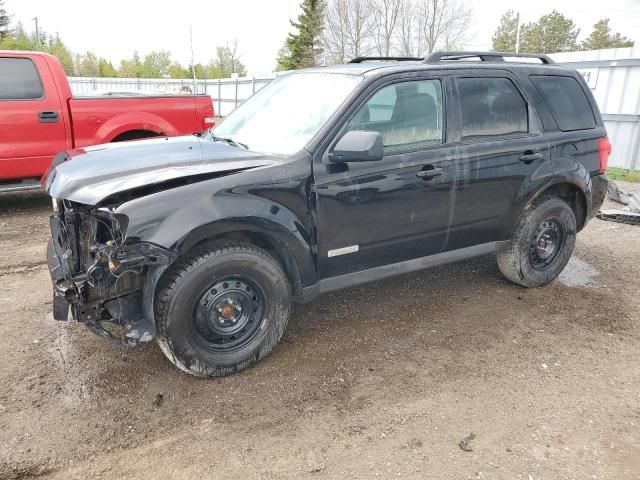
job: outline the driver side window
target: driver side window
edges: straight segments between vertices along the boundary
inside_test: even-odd
[[[420,147],[443,143],[443,115],[442,86],[439,80],[432,79],[397,83],[386,86],[376,92],[357,112],[348,124],[348,130],[363,130],[379,132],[382,136],[385,150],[391,150]]]

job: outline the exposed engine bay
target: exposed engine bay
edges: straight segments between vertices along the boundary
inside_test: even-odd
[[[176,257],[176,253],[148,242],[140,242],[126,237],[128,218],[105,207],[100,208],[54,199],[54,213],[50,218],[52,238],[48,248],[50,271],[54,286],[54,319],[67,321],[70,309],[73,319],[84,323],[96,333],[127,347],[151,340],[155,334],[155,326],[149,311],[149,307],[145,307],[145,278],[169,264]],[[147,298],[152,298],[154,292],[147,292]]]

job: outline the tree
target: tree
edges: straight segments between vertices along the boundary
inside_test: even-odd
[[[398,24],[400,14],[404,1],[402,0],[374,0],[374,7],[376,19],[375,30],[375,41],[379,56],[389,56],[392,50],[394,33]]]
[[[581,47],[582,50],[591,50],[617,48],[633,47],[635,42],[623,36],[619,33],[612,34],[609,24],[610,18],[604,18],[595,23],[591,33],[587,39],[582,42]]]
[[[118,77],[127,78],[143,78],[143,66],[140,60],[140,57],[137,51],[134,52],[132,59],[125,59],[121,60],[119,68],[117,73]]]
[[[76,55],[75,62],[75,72],[77,76],[86,77],[99,77],[99,62],[98,58],[95,53],[88,51],[84,54],[80,54]]]
[[[513,10],[509,10],[504,14],[502,15],[499,25],[492,38],[492,50],[499,52],[516,52],[517,35],[517,31],[519,19],[518,15]]]
[[[170,67],[172,63],[170,51],[164,50],[160,50],[158,51],[153,51],[146,55],[145,55],[143,63],[143,76],[147,78],[162,78],[168,75]]]
[[[237,51],[238,49],[238,42],[235,38],[231,44],[231,45],[216,48],[216,60],[210,65],[209,72],[209,78],[227,78],[232,76],[232,74],[236,74],[239,76],[246,76],[246,68],[239,60]]]
[[[190,68],[186,68],[181,65],[177,62],[173,62],[169,68],[168,74],[170,78],[179,79],[184,79],[191,78],[191,72]]]
[[[416,36],[415,25],[416,10],[415,5],[411,0],[404,0],[399,12],[397,40],[399,47],[399,54],[405,56],[412,56],[416,55],[415,36]]]
[[[575,50],[577,49],[577,37],[579,33],[579,29],[575,26],[574,22],[554,9],[551,13],[541,16],[537,22],[531,23],[521,27],[521,45],[520,52],[529,53],[551,53]]]
[[[289,63],[290,51],[288,47],[288,43],[285,41],[284,45],[280,49],[277,56],[276,61],[276,71],[284,71],[288,69]]]
[[[74,75],[74,62],[72,53],[62,41],[58,33],[56,35],[49,38],[48,44],[44,48],[45,51],[53,55],[59,60],[62,65],[64,70],[67,75]]]
[[[0,40],[3,40],[9,33],[9,28],[11,19],[4,7],[4,0],[0,0]]]
[[[322,35],[324,28],[324,24],[325,0],[303,0],[301,6],[302,12],[298,17],[298,22],[290,21],[291,25],[296,29],[296,33],[290,33],[287,39],[287,56],[278,57],[278,69],[283,70],[288,70],[311,67],[319,64],[323,53],[322,40]]]
[[[105,77],[110,78],[117,77],[117,72],[112,63],[101,57],[98,62],[98,77]]]
[[[449,50],[454,45],[463,42],[471,17],[471,12],[456,0],[422,0],[418,7],[419,14],[418,17],[418,45],[420,54],[427,53],[431,53],[440,45]]]
[[[325,44],[333,63],[343,63],[349,59],[370,54],[375,48],[375,40],[376,18],[373,0],[333,0],[327,10]]]

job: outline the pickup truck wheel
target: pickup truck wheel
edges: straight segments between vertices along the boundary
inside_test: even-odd
[[[291,309],[291,290],[284,271],[276,260],[263,250],[248,244],[238,243],[209,243],[198,247],[174,264],[165,274],[157,287],[155,306],[159,345],[169,360],[182,370],[196,376],[212,377],[228,375],[253,365],[269,353],[281,337],[285,329]]]
[[[511,239],[509,248],[497,255],[499,269],[506,278],[517,284],[527,287],[539,287],[552,281],[562,272],[569,260],[574,250],[576,235],[576,220],[574,212],[566,202],[556,197],[542,197],[531,206],[524,214],[518,226]]]

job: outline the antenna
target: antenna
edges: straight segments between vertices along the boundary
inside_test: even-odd
[[[189,28],[190,32],[190,40],[191,60],[191,64],[193,83],[193,92],[194,96],[197,92],[196,87],[196,78],[194,60],[193,39],[192,32],[192,28],[191,24]]]

